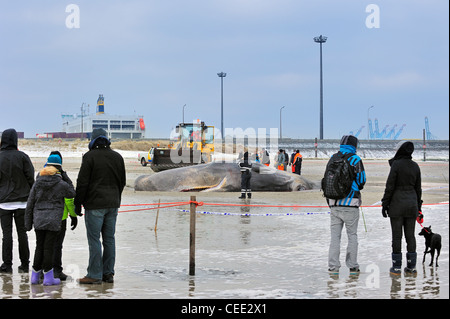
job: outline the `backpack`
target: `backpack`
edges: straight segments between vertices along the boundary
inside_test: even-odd
[[[321,182],[321,189],[323,190],[325,198],[336,199],[340,199],[344,198],[349,194],[351,190],[352,184],[355,178],[355,173],[353,168],[348,161],[348,158],[355,154],[349,153],[345,154],[338,152],[332,156],[327,165],[325,173],[323,178]]]

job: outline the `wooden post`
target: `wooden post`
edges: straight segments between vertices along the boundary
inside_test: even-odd
[[[190,199],[191,203],[190,204],[190,248],[189,253],[190,251],[189,258],[189,275],[193,276],[194,274],[195,276],[195,243],[196,221],[196,196],[191,196]]]
[[[317,137],[316,136],[314,145],[315,151],[315,158],[317,158],[317,149],[318,145],[317,141]]]
[[[156,233],[157,229],[157,226],[159,214],[160,203],[160,199],[159,198],[158,207],[155,223],[155,227],[154,230]]]

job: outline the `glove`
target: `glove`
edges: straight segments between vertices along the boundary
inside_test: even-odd
[[[386,206],[382,206],[382,216],[385,218],[389,217],[388,216],[388,207]]]
[[[77,217],[74,217],[69,215],[69,216],[71,220],[71,230],[73,230],[77,227],[77,223],[78,223]]]
[[[81,216],[83,216],[82,212],[81,214],[82,207],[81,209],[81,205],[75,205],[75,211],[76,215]]]
[[[417,218],[418,219],[416,219],[419,224],[422,224],[423,222],[423,215],[421,211],[419,211]]]

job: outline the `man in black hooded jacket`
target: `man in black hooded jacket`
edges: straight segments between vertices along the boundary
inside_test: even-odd
[[[34,183],[34,168],[28,155],[18,150],[18,136],[15,129],[6,129],[1,136],[0,159],[0,218],[3,235],[2,248],[2,255],[3,263],[0,267],[0,272],[12,273],[13,247],[13,236],[12,238],[13,218],[15,223],[18,236],[19,256],[22,263],[19,267],[19,271],[28,273],[29,269],[29,260],[30,254],[29,249],[28,238],[25,227],[24,220],[26,204],[31,188]]]
[[[93,129],[89,150],[83,157],[77,180],[75,203],[76,214],[81,215],[81,205],[85,210],[85,222],[87,233],[89,249],[89,262],[86,276],[77,281],[82,284],[99,284],[103,281],[108,282],[113,282],[115,258],[115,231],[117,214],[121,201],[121,195],[126,183],[126,175],[124,161],[121,155],[110,148],[111,143],[107,137],[106,131],[102,129]],[[103,243],[99,243],[101,234]]]
[[[415,229],[415,222],[422,205],[421,174],[418,164],[412,160],[412,154],[414,150],[414,144],[409,141],[405,141],[399,143],[395,156],[388,161],[391,168],[386,183],[385,191],[382,200],[382,213],[383,217],[390,217],[392,236],[392,259],[393,265],[390,270],[391,274],[397,275],[401,274],[402,256],[401,248],[402,244],[402,234],[404,231],[407,247],[407,266],[404,271],[407,273],[416,273],[416,242],[414,233]]]

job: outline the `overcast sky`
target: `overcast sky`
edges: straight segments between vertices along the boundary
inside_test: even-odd
[[[167,137],[174,126],[182,120],[182,109],[185,104],[185,120],[200,119],[220,129],[221,94],[219,72],[227,72],[224,82],[224,128],[279,128],[281,106],[283,137],[300,138],[319,138],[319,45],[312,40],[316,36],[323,35],[329,38],[323,47],[324,115],[324,139],[336,138],[365,126],[358,137],[367,138],[368,117],[378,120],[380,129],[406,124],[400,138],[421,138],[427,116],[431,133],[441,139],[449,139],[449,0],[347,0],[343,1],[329,0],[308,1],[292,0],[136,0],[8,1],[0,0],[0,131],[12,127],[30,137],[38,133],[62,131],[61,113],[79,113],[82,103],[90,104],[90,112],[94,113],[98,94],[104,94],[106,113],[117,115],[143,115],[146,125],[146,137]],[[69,4],[75,4],[79,11],[79,27],[76,13]]]

